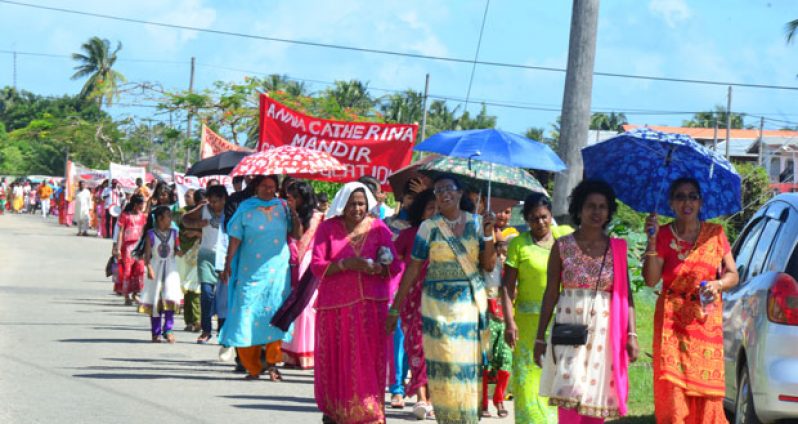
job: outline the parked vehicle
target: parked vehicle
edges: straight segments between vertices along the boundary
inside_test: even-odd
[[[798,281],[798,194],[789,193],[777,196],[761,208],[749,221],[733,247],[733,251],[740,277],[739,285],[723,294],[724,343],[726,390],[725,406],[735,412],[735,423],[768,423],[786,419],[798,419]]]

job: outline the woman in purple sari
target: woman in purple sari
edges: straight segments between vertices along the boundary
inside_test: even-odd
[[[400,270],[392,240],[392,233],[383,222],[370,216],[368,212],[376,203],[369,189],[361,183],[347,183],[337,194],[327,214],[327,219],[319,225],[315,237],[310,269],[320,279],[317,302],[314,384],[317,405],[324,415],[324,422],[342,424],[385,423],[384,394],[386,378],[386,357],[387,335],[383,326],[387,316],[390,278]]]

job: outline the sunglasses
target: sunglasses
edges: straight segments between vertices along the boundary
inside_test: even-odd
[[[700,194],[693,192],[685,194],[686,193],[679,193],[675,194],[672,198],[673,200],[681,202],[690,201],[695,201],[693,202],[700,200],[701,198]]]
[[[458,191],[458,188],[452,185],[447,185],[449,186],[442,186],[434,188],[433,192],[436,196],[440,196],[447,193],[450,193]]]

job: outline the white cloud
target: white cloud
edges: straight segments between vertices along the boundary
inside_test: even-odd
[[[652,13],[661,17],[670,27],[674,27],[691,17],[692,13],[684,0],[651,0],[649,4],[649,9]]]
[[[203,0],[182,0],[169,2],[160,2],[156,4],[164,6],[164,10],[157,10],[149,19],[156,22],[163,22],[177,25],[201,28],[210,28],[216,19],[216,11],[211,7],[203,5]],[[186,43],[198,37],[199,32],[188,30],[177,30],[170,28],[147,26],[146,31],[156,40],[160,50],[169,53],[177,51]]]

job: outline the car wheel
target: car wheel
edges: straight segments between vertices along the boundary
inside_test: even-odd
[[[748,369],[746,364],[743,368],[739,377],[737,388],[737,393],[735,405],[735,424],[760,424],[760,422],[756,415],[754,405],[753,398]]]

